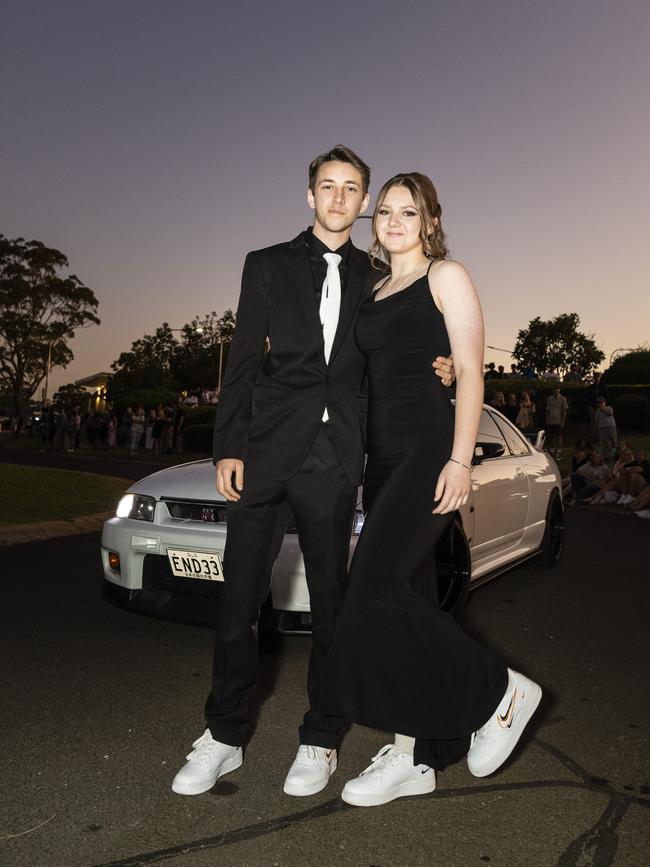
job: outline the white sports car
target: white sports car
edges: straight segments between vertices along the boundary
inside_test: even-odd
[[[227,530],[227,504],[215,491],[215,472],[209,459],[166,468],[133,484],[120,501],[116,515],[104,524],[101,547],[104,576],[102,595],[106,600],[143,613],[213,626],[223,579],[222,560]],[[548,566],[558,565],[563,550],[564,522],[560,473],[553,459],[542,450],[544,434],[540,431],[534,446],[497,410],[484,405],[475,452],[471,495],[437,547],[438,592],[442,607],[449,611],[459,610],[469,590],[526,559],[537,555]],[[288,525],[275,564],[269,564],[272,603],[281,631],[308,631],[310,602],[296,530],[287,514]],[[359,507],[353,529],[351,553],[363,524],[363,515]]]

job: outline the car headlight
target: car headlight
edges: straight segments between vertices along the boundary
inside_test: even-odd
[[[127,494],[120,499],[116,511],[117,517],[124,518],[129,518],[152,522],[154,517],[155,504],[156,500],[152,497],[136,494]]]

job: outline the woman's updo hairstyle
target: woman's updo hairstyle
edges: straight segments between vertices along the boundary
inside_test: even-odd
[[[378,240],[375,228],[377,215],[389,190],[396,186],[402,186],[409,190],[421,219],[420,237],[425,255],[432,260],[445,259],[448,253],[441,221],[442,210],[438,198],[437,192],[430,178],[418,172],[397,174],[388,180],[382,187],[378,195],[372,219],[373,240],[369,249],[369,254],[374,267],[381,268],[383,263],[390,263],[390,255]]]

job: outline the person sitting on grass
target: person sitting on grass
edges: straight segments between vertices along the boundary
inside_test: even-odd
[[[618,487],[621,471],[626,464],[632,460],[632,452],[627,447],[618,452],[617,458],[611,470],[611,477],[603,487],[588,499],[591,505],[597,505],[617,502],[620,495],[620,491]]]
[[[650,483],[648,483],[641,491],[637,497],[626,505],[629,510],[638,517],[646,519],[650,519]]]
[[[583,437],[578,440],[575,444],[572,457],[571,470],[572,472],[576,472],[580,466],[588,462],[591,455],[594,450],[594,447],[588,439]]]
[[[572,491],[571,476],[582,466],[588,462],[593,451],[593,447],[589,440],[583,437],[578,440],[574,446],[571,462],[571,467],[567,476],[562,479],[562,495],[565,502],[572,500]]]
[[[598,496],[611,479],[611,471],[604,462],[602,456],[599,452],[594,451],[590,456],[589,460],[581,465],[576,472],[571,474],[571,487],[575,503],[587,502],[592,496]],[[571,499],[566,501],[570,503]]]
[[[629,446],[625,440],[619,440],[616,444],[615,460],[618,460],[622,452],[629,450]]]
[[[608,466],[613,467],[617,456],[617,450],[613,441],[610,437],[607,437],[601,448],[601,453]]]
[[[620,478],[621,495],[618,501],[619,505],[630,505],[642,492],[647,487],[650,482],[650,463],[646,458],[645,451],[642,449],[636,451],[633,456],[633,460],[629,462],[622,468]]]
[[[634,456],[628,448],[620,453],[612,471],[612,477],[608,483],[589,499],[593,506],[598,506],[604,503],[616,503],[621,506],[631,503],[647,484],[643,476],[644,452],[638,452]]]

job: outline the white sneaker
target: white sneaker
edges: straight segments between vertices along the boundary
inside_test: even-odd
[[[616,503],[619,498],[619,494],[614,491],[606,491],[603,495],[602,502],[607,504],[610,503]]]
[[[196,795],[206,792],[212,788],[220,777],[240,767],[243,761],[243,753],[242,748],[233,746],[219,742],[213,739],[208,728],[203,735],[192,744],[193,750],[187,757],[187,762],[176,775],[172,784],[172,790],[178,794],[189,795]]]
[[[383,748],[372,760],[371,765],[356,778],[347,782],[342,791],[342,798],[344,802],[357,806],[377,806],[391,801],[397,798],[430,793],[434,791],[436,786],[435,770],[423,764],[414,765],[412,755],[399,751],[391,744]]]
[[[315,794],[324,789],[337,766],[337,749],[330,749],[309,745],[300,745],[295,759],[290,768],[285,780],[283,789],[286,794],[297,796],[307,796]]]
[[[510,695],[510,704],[504,715],[496,711],[484,726],[472,735],[471,745],[467,757],[469,770],[474,776],[481,777],[489,775],[502,765],[512,752],[541,699],[542,691],[537,684],[515,671],[508,669],[509,683],[506,696]]]
[[[644,510],[639,510],[632,513],[634,514],[638,517],[646,519],[650,519],[650,510],[646,509]]]

